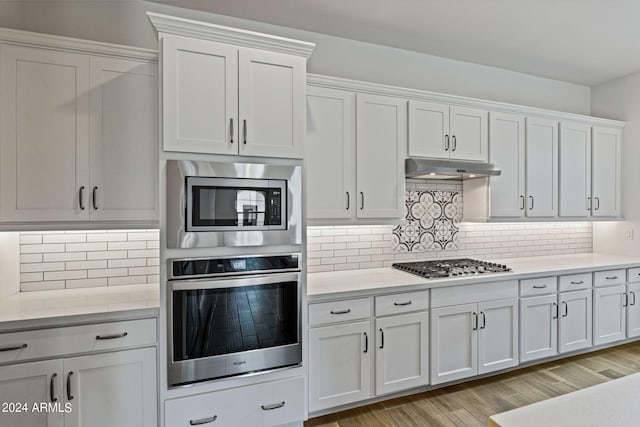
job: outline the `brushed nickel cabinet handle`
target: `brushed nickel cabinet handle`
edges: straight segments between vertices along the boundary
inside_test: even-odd
[[[635,292],[631,291],[629,293],[633,296],[633,300],[632,300],[633,302],[629,305],[634,306],[636,303],[636,299]]]
[[[482,316],[482,327],[481,325],[480,329],[486,329],[486,316],[484,312],[482,310],[480,313]]]
[[[595,209],[596,211],[599,210],[600,206],[600,201],[599,197],[595,197],[596,205]]]
[[[473,319],[473,323],[472,330],[478,330],[478,316],[476,312],[473,312],[472,315]]]
[[[444,150],[447,151],[449,150],[450,143],[449,142],[449,135],[445,135],[445,139],[444,140],[445,144],[444,146]]]
[[[384,347],[384,332],[382,328],[379,329],[379,330],[381,338],[381,343],[379,347],[381,349],[385,348]]]
[[[618,279],[618,276],[608,276],[604,278],[607,280],[613,280]]]
[[[452,137],[452,148],[451,152],[456,151],[457,146],[457,142],[456,137],[454,134]]]
[[[215,416],[204,418],[196,420],[190,420],[189,423],[191,426],[208,424],[213,422],[217,420],[217,415],[213,415]]]
[[[1,348],[0,347],[0,352],[13,351],[23,349],[29,346],[25,343],[20,345]]]
[[[553,304],[553,308],[555,315],[552,314],[552,319],[557,319],[559,314],[559,311],[558,304],[554,302]]]
[[[81,210],[85,210],[84,203],[84,191],[85,187],[83,186],[81,186],[79,190],[79,206]]]
[[[533,285],[533,288],[536,289],[543,289],[547,287],[547,285]]]
[[[234,131],[233,122],[233,118],[230,118],[230,143],[233,144],[234,142]]]
[[[347,203],[346,206],[346,210],[349,210],[350,208],[350,193],[348,192],[346,192],[346,199]]]
[[[531,196],[529,196],[531,204],[529,210],[533,210],[534,208],[534,196],[529,195]]]
[[[123,332],[123,333],[107,335],[98,335],[96,336],[96,340],[108,340],[126,337],[128,334],[127,332]]]
[[[364,334],[365,342],[365,346],[364,353],[368,353],[368,336],[366,332],[362,333]]]
[[[73,375],[73,371],[70,371],[67,376],[66,390],[67,394],[67,400],[70,401],[74,399],[74,396],[71,395],[71,376]]]
[[[591,211],[592,207],[592,200],[590,196],[588,196],[587,199],[587,211]]]
[[[329,312],[334,315],[338,315],[347,314],[351,312],[351,309],[348,309],[344,310],[340,310],[336,311],[332,310]]]
[[[525,208],[525,199],[524,195],[520,195],[521,201],[521,203],[520,210],[524,210]]]
[[[564,301],[562,302],[564,309],[564,315],[563,313],[562,317],[567,317],[568,315],[568,304]]]
[[[51,402],[55,402],[58,400],[55,396],[55,389],[54,391],[55,385],[55,378],[57,377],[57,373],[53,373],[50,380],[50,400]]]
[[[286,401],[282,401],[282,402],[270,405],[261,405],[262,410],[272,410],[280,408],[285,406]]]
[[[364,193],[362,192],[360,192],[361,200],[361,205],[360,209],[363,210],[364,208]]]
[[[92,202],[93,208],[94,210],[98,210],[97,201],[97,193],[98,187],[96,186],[94,186],[92,192]]]
[[[582,284],[585,282],[582,280],[578,281],[571,281],[570,283],[575,285]]]
[[[624,295],[624,298],[623,307],[627,307],[629,304],[629,296],[626,292],[622,295]]]

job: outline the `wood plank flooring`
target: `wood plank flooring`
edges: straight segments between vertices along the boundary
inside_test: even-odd
[[[640,341],[620,346],[522,369],[492,377],[382,402],[308,420],[303,426],[308,427],[386,427],[390,426],[405,427],[456,427],[467,426],[487,427],[489,416],[631,374],[640,372]]]

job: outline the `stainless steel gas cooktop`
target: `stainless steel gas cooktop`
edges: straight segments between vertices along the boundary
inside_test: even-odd
[[[510,271],[512,270],[505,265],[466,258],[456,259],[438,260],[417,262],[395,263],[391,267],[407,272],[426,278],[440,278],[464,276],[477,275],[489,273],[497,273]]]

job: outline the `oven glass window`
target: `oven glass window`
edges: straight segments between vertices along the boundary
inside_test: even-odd
[[[231,288],[173,291],[173,327],[174,361],[186,360],[298,343],[298,282],[285,282],[281,283]]]

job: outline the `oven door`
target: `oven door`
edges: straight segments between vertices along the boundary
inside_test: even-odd
[[[169,385],[174,386],[199,381],[301,364],[301,296],[300,273],[289,273],[261,275],[218,280],[190,280],[169,282],[168,291],[169,328],[168,335]]]
[[[287,229],[286,220],[286,199],[287,189],[286,180],[264,180],[228,178],[186,177],[187,231],[272,230],[283,230]]]

